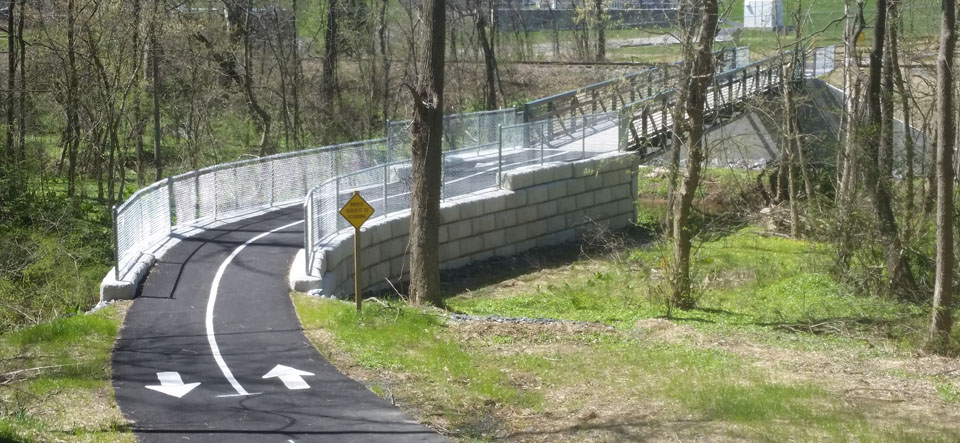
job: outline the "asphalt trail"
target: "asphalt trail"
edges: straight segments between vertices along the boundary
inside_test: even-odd
[[[303,243],[302,209],[297,206],[223,226],[180,241],[155,265],[128,314],[113,354],[113,383],[117,401],[141,442],[254,442],[347,441],[366,442],[447,441],[335,369],[307,340],[293,309],[286,278],[293,256]],[[160,385],[158,373],[176,372],[183,384],[199,383],[179,398],[146,387]],[[279,364],[315,374],[287,379],[263,377]],[[271,230],[278,230],[245,245],[225,267],[222,263],[248,241]],[[211,294],[217,295],[209,322],[207,316]],[[218,289],[211,293],[212,283],[222,267]],[[219,349],[220,365],[210,344]],[[236,379],[234,383],[225,375],[228,371]],[[178,382],[167,374],[168,384]]]

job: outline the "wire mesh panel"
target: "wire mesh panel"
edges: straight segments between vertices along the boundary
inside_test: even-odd
[[[443,150],[448,151],[491,149],[496,148],[498,133],[497,128],[502,125],[511,125],[516,123],[518,117],[515,108],[509,109],[462,114],[446,115],[444,119]],[[410,130],[412,121],[390,121],[387,126],[388,151],[391,155],[391,160],[401,160],[410,158],[412,140]]]
[[[132,196],[122,205],[115,209],[114,222],[116,248],[115,253],[117,264],[115,272],[118,279],[125,275],[141,256],[144,250],[148,245],[165,237],[169,234],[171,227],[170,200],[170,180],[163,180],[139,191]]]

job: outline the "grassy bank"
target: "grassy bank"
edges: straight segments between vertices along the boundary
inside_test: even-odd
[[[46,442],[51,441],[100,442],[135,441],[133,434],[126,430],[126,423],[114,401],[111,383],[110,357],[127,304],[115,304],[92,314],[81,314],[58,319],[51,322],[0,335],[0,437],[0,441]]]
[[[717,234],[697,246],[698,309],[668,312],[663,300],[664,251],[656,243],[599,256],[552,264],[490,284],[469,286],[447,301],[450,310],[477,316],[531,317],[576,320],[548,324],[450,320],[445,311],[369,302],[361,319],[350,304],[295,295],[296,306],[310,337],[339,367],[437,429],[464,441],[484,440],[553,441],[691,440],[706,437],[719,440],[954,441],[960,437],[956,359],[916,355],[916,334],[924,328],[928,312],[921,306],[849,294],[824,272],[829,258],[825,246],[768,235],[750,225],[727,234]],[[560,252],[553,250],[525,259],[545,263]]]

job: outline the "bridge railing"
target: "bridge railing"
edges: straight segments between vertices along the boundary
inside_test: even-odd
[[[682,62],[655,67],[614,79],[590,85],[526,103],[523,108],[524,122],[554,119],[565,119],[602,112],[615,112],[625,105],[673,88],[682,68]],[[721,72],[741,66],[749,62],[749,47],[733,47],[714,52],[716,71]]]
[[[666,147],[666,136],[672,129],[673,113],[677,111],[676,101],[678,97],[675,88],[625,105],[620,112],[620,150],[638,150],[645,155],[649,147]],[[740,103],[751,97],[781,86],[783,82],[784,65],[788,71],[792,69],[792,55],[788,54],[772,57],[717,74],[708,89],[706,109],[708,113]]]
[[[444,200],[471,193],[500,188],[500,173],[525,166],[561,161],[571,161],[618,150],[617,137],[604,137],[605,131],[617,128],[617,113],[600,113],[573,118],[564,123],[565,132],[549,131],[547,121],[520,124],[496,125],[492,144],[487,142],[489,134],[476,141],[482,145],[446,150],[442,153],[442,176],[441,195]],[[374,209],[374,218],[408,210],[411,201],[412,163],[407,157],[368,168],[351,171],[330,178],[309,191],[304,202],[306,273],[312,275],[318,253],[334,236],[351,227],[337,212],[352,197],[353,191],[359,191]],[[445,124],[445,130],[458,131],[458,125]]]

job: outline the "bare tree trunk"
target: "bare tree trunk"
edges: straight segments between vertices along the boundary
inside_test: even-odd
[[[323,99],[326,106],[332,105],[338,90],[336,77],[339,48],[339,37],[337,28],[338,20],[338,4],[337,0],[327,0],[327,23],[325,32],[324,51],[321,75],[322,91]]]
[[[496,63],[495,56],[487,37],[485,12],[482,6],[482,2],[478,1],[475,4],[475,22],[480,46],[483,53],[486,79],[485,96],[485,109],[491,110],[497,108],[495,67]]]
[[[133,108],[133,114],[134,123],[133,134],[135,147],[136,165],[136,182],[138,186],[143,187],[145,180],[143,167],[144,157],[144,147],[143,138],[145,126],[145,121],[143,116],[141,107],[142,91],[142,83],[140,83],[134,99]],[[133,4],[134,26],[132,52],[132,57],[136,60],[140,60],[143,56],[141,37],[141,32],[142,4],[141,0],[134,0]]]
[[[881,172],[879,130],[882,124],[881,96],[882,65],[886,27],[887,0],[877,0],[877,17],[870,59],[870,68],[867,94],[868,116],[867,127],[863,135],[865,154],[863,164],[865,184],[874,206],[884,251],[885,264],[891,288],[901,296],[912,295],[916,287],[911,271],[899,238],[899,233],[892,206],[892,199],[889,188],[890,176]]]
[[[413,93],[414,105],[414,119],[411,127],[413,175],[410,230],[411,272],[410,289],[411,301],[416,304],[427,302],[436,305],[442,305],[442,297],[439,274],[439,219],[442,179],[442,160],[443,104],[445,52],[445,0],[425,0],[423,11],[423,54],[418,85]]]
[[[702,165],[705,159],[704,132],[704,108],[707,96],[707,87],[713,79],[714,72],[712,52],[712,46],[716,33],[718,18],[718,7],[717,0],[703,0],[699,33],[697,39],[698,48],[696,52],[687,89],[686,112],[690,122],[687,128],[687,168],[678,200],[674,221],[674,256],[671,305],[683,309],[692,308],[695,302],[691,294],[690,263],[691,242],[693,234],[689,219],[695,192],[699,185]]]
[[[154,159],[156,175],[155,176],[155,181],[159,181],[163,175],[163,162],[161,152],[161,135],[160,102],[159,63],[159,53],[158,22],[160,19],[159,11],[160,7],[159,4],[160,0],[154,0],[153,8],[150,27],[150,44],[151,66],[150,74],[151,80],[151,92],[153,104],[153,139]]]
[[[76,192],[77,158],[79,149],[80,135],[79,126],[78,79],[76,61],[76,9],[74,0],[68,0],[67,23],[67,56],[68,60],[67,73],[67,123],[65,135],[66,150],[68,154],[68,186],[67,193],[68,197],[73,198]]]
[[[10,0],[7,15],[7,34],[8,52],[7,56],[8,68],[6,103],[6,144],[7,156],[13,164],[17,163],[17,151],[15,147],[14,133],[15,129],[15,91],[16,85],[17,59],[18,52],[16,46],[17,40],[14,38],[16,0]],[[21,4],[21,8],[25,6]]]
[[[937,178],[938,191],[936,221],[937,228],[936,241],[936,258],[932,321],[928,339],[929,344],[934,347],[940,347],[945,344],[949,338],[953,323],[952,312],[952,298],[954,263],[953,213],[954,207],[954,188],[953,153],[955,140],[954,99],[953,95],[954,81],[954,53],[956,46],[956,5],[952,0],[942,1],[942,20],[937,71],[937,110],[940,130],[938,135]]]
[[[382,58],[382,107],[381,111],[384,128],[389,120],[390,77],[390,64],[387,42],[387,24],[386,15],[388,4],[388,0],[381,0],[379,15],[379,23],[378,32],[380,51]]]
[[[857,150],[856,129],[858,125],[857,106],[860,100],[859,62],[856,54],[857,50],[856,43],[864,28],[863,9],[863,0],[856,0],[856,6],[851,5],[851,0],[845,0],[846,19],[845,23],[844,42],[845,124],[845,137],[842,158],[842,171],[840,176],[837,200],[842,212],[847,211],[854,187],[856,172],[856,154]]]
[[[905,212],[909,217],[913,214],[915,206],[915,191],[914,187],[915,173],[915,149],[914,136],[912,128],[912,114],[909,88],[904,80],[899,60],[899,37],[891,34],[891,58],[895,84],[900,98],[903,116],[903,122],[905,130],[904,139],[904,148],[906,167],[904,178],[906,182]],[[896,0],[895,5],[891,10],[893,14],[891,20],[899,23],[902,4],[901,0]],[[898,30],[898,26],[892,26],[891,30]],[[910,242],[905,237],[904,242]]]
[[[892,13],[895,7],[894,0],[889,0],[887,13],[890,18],[887,22],[887,36],[884,43],[886,48],[883,57],[881,99],[880,149],[879,168],[880,174],[885,177],[892,177],[894,161],[893,155],[894,123],[894,87],[893,58],[892,53],[897,46],[892,42],[897,38],[897,24]]]
[[[596,61],[603,61],[605,58],[605,48],[606,44],[605,35],[605,16],[603,4],[603,0],[595,0],[595,15],[597,35],[596,48]]]

